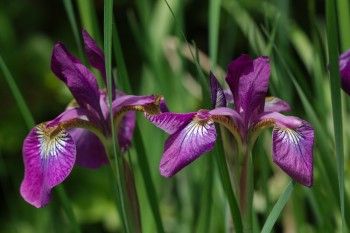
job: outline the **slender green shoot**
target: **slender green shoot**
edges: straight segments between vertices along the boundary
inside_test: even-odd
[[[293,179],[288,185],[287,187],[280,197],[271,211],[262,229],[261,233],[270,233],[274,225],[281,213],[282,209],[283,209],[292,193],[294,186],[295,182]]]
[[[346,231],[345,230],[344,197],[344,155],[342,115],[342,108],[340,92],[341,91],[340,86],[339,63],[338,60],[339,58],[338,37],[336,15],[336,10],[335,6],[336,2],[331,0],[326,0],[326,11],[327,33],[328,50],[329,62],[330,80],[331,96],[332,103],[333,121],[335,141],[337,164],[338,169],[337,170],[339,186],[339,197],[341,210],[342,222],[342,232]]]
[[[79,34],[76,18],[74,12],[73,6],[71,0],[65,0],[63,1],[66,12],[71,26],[76,43],[78,49],[79,55],[79,56],[82,60],[85,65],[86,63],[86,59],[84,55],[83,48],[80,37],[80,32]]]
[[[114,124],[113,118],[112,101],[112,50],[112,33],[113,11],[113,0],[106,0],[104,3],[104,44],[105,62],[107,81],[108,99],[110,116],[110,120],[111,128],[115,129]],[[125,189],[123,179],[122,165],[118,155],[118,150],[115,130],[113,130],[111,130],[112,134],[112,139],[113,153],[112,153],[114,157],[117,183],[117,187],[119,196],[121,210],[120,211],[121,216],[124,227],[127,233],[131,232],[126,206],[125,193]]]

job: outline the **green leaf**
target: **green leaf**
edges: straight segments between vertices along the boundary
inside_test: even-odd
[[[281,212],[286,204],[293,190],[295,182],[293,179],[288,185],[285,190],[280,197],[271,211],[262,229],[261,233],[270,233],[274,225],[281,213]]]

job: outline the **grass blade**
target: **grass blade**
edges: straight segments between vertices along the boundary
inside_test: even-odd
[[[111,128],[115,129],[114,125],[112,105],[112,51],[112,37],[113,7],[113,0],[106,0],[104,3],[104,44],[105,62],[107,81],[108,98]],[[126,206],[125,195],[125,189],[123,176],[123,172],[122,168],[121,161],[118,155],[118,148],[115,131],[111,129],[112,133],[112,145],[113,149],[112,153],[114,157],[117,186],[120,203],[120,212],[125,231],[126,233],[131,232]]]
[[[20,91],[17,86],[13,77],[7,67],[3,59],[0,54],[0,68],[2,71],[7,82],[16,101],[20,111],[29,130],[30,130],[35,126],[35,122],[26,104]]]
[[[285,190],[280,197],[271,211],[265,223],[261,232],[262,233],[270,233],[277,219],[280,215],[281,212],[288,200],[292,192],[294,187],[295,181],[291,180],[290,182]]]
[[[77,24],[72,3],[72,1],[70,0],[64,0],[63,2],[65,7],[68,18],[72,29],[75,40],[78,48],[79,56],[82,60],[85,65],[86,63],[86,59],[84,55],[82,44],[80,38]]]
[[[337,170],[339,186],[339,198],[341,210],[342,222],[342,232],[346,231],[345,230],[344,197],[344,160],[343,141],[342,108],[341,99],[340,90],[341,92],[340,85],[339,65],[338,58],[339,54],[338,45],[338,36],[336,18],[336,11],[335,6],[336,2],[331,0],[326,0],[326,12],[327,32],[328,52],[329,60],[330,80],[331,96],[332,102],[333,122],[335,139],[335,143],[337,163]]]
[[[208,19],[209,23],[209,55],[212,61],[211,68],[213,71],[215,67],[217,62],[218,42],[219,32],[220,24],[219,26],[220,20],[220,8],[221,0],[210,0],[209,3],[209,15]]]

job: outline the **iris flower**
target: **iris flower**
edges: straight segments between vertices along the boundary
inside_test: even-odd
[[[52,121],[39,124],[32,129],[23,144],[23,155],[25,170],[24,179],[21,185],[20,192],[23,198],[29,203],[39,208],[48,204],[51,198],[51,189],[66,179],[76,161],[79,165],[91,168],[97,168],[109,162],[105,148],[104,143],[111,138],[111,130],[109,108],[106,91],[99,89],[97,81],[93,73],[68,51],[62,43],[57,43],[54,48],[51,61],[51,68],[53,72],[60,80],[64,82],[72,94],[75,100],[65,111]],[[164,109],[165,105],[160,96],[135,96],[127,95],[113,89],[113,97],[112,108],[114,119],[118,128],[118,142],[121,150],[124,151],[129,147],[135,124],[135,112],[127,112],[131,110],[158,112],[158,106],[161,102]],[[82,31],[89,64],[100,71],[105,84],[106,80],[104,55],[95,42],[86,31]]]
[[[163,155],[160,164],[160,174],[166,177],[171,177],[204,153],[213,149],[216,139],[215,121],[227,127],[234,136],[241,151],[252,145],[261,130],[267,127],[273,127],[272,138],[272,151],[273,161],[293,179],[306,186],[313,186],[313,153],[314,131],[312,126],[306,121],[294,116],[284,116],[278,112],[290,110],[289,105],[282,100],[274,97],[265,97],[267,91],[270,73],[269,57],[263,56],[253,60],[247,55],[242,55],[237,59],[231,62],[228,66],[226,81],[230,89],[234,107],[233,109],[227,107],[225,93],[212,73],[210,74],[211,96],[214,109],[210,110],[202,109],[196,112],[184,113],[173,113],[169,112],[153,115],[145,113],[147,118],[155,125],[170,134],[165,143]]]

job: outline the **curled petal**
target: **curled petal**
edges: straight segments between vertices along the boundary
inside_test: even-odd
[[[213,108],[222,107],[226,107],[227,104],[224,92],[216,78],[212,72],[210,72],[210,81],[211,93],[211,97]]]
[[[290,107],[288,103],[276,97],[270,96],[272,97],[266,97],[265,100],[264,112],[277,112],[286,111],[290,111]]]
[[[234,101],[232,93],[230,89],[225,89],[224,92],[225,97],[228,104],[229,103],[234,104]]]
[[[339,57],[340,74],[341,78],[341,85],[343,90],[349,95],[350,95],[350,49],[349,49]]]
[[[273,152],[273,161],[280,167],[290,176],[295,180],[300,183],[304,185],[309,187],[313,185],[313,152],[314,134],[314,130],[312,126],[307,122],[303,120],[299,119],[299,125],[296,127],[286,127],[287,124],[279,124],[279,121],[276,121],[276,124],[273,130],[273,137],[272,135],[273,144],[272,148]],[[292,119],[293,121],[296,119]]]
[[[239,112],[243,111],[245,118],[245,125],[248,125],[251,117],[254,115],[263,111],[265,95],[267,91],[270,73],[269,57],[264,56],[260,57],[252,61],[248,55],[241,55],[240,57],[229,64],[227,74],[226,80],[232,92],[234,100],[235,109]]]
[[[147,115],[146,113],[146,118],[152,122],[153,124],[162,129],[169,134],[172,134],[182,129],[183,128],[192,121],[193,117],[197,114],[195,112],[189,113],[176,113],[166,112],[168,113],[164,113],[155,115]]]
[[[176,174],[180,170],[189,164],[196,159],[201,155],[206,152],[212,150],[215,144],[216,136],[216,132],[215,128],[214,123],[210,118],[206,118],[210,115],[208,112],[200,112],[206,110],[200,110],[194,118],[183,128],[170,135],[166,141],[164,150],[162,158],[160,164],[160,173],[165,177],[170,177]]]
[[[76,162],[80,165],[92,169],[96,169],[105,164],[108,164],[109,162],[106,152],[102,143],[99,138],[88,130],[79,128],[74,128],[76,129],[69,130],[69,133],[73,139],[76,145]]]
[[[29,203],[38,208],[43,207],[48,204],[51,198],[51,189],[63,181],[68,176],[72,169],[76,158],[76,149],[72,138],[64,129],[48,128],[43,124],[40,124],[31,131],[25,140],[23,146],[23,155],[25,170],[24,180],[21,185],[20,192],[23,198]]]
[[[99,104],[100,99],[99,95],[99,91],[97,81],[94,75],[83,65],[74,56],[69,53],[62,43],[57,43],[54,48],[51,60],[51,68],[55,75],[65,83],[69,89],[79,105],[81,107],[88,109],[93,108],[97,114],[101,114],[101,110]]]

